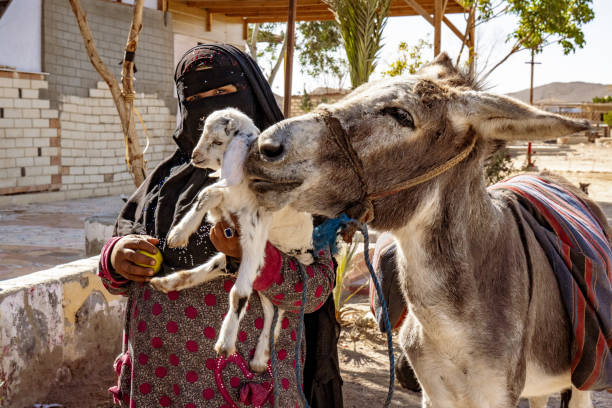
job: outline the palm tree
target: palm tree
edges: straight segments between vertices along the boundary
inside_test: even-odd
[[[375,68],[377,55],[382,46],[382,33],[386,22],[391,0],[323,0],[331,9],[340,25],[350,68],[351,83],[354,88],[368,81],[369,77]]]

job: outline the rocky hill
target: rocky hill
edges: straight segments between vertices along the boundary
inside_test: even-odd
[[[607,95],[612,95],[612,85],[582,82],[569,82],[567,83],[557,82],[552,83],[540,86],[534,88],[534,103],[568,103],[591,102],[593,97],[601,97]],[[527,103],[529,102],[529,89],[525,89],[517,92],[509,93],[508,95]]]

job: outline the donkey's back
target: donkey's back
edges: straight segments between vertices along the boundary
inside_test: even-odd
[[[612,294],[610,283],[612,252],[610,248],[610,227],[601,208],[587,196],[562,177],[546,173],[535,175],[523,175],[491,187],[492,195],[501,190],[501,195],[497,197],[509,210],[518,229],[518,235],[510,244],[522,247],[529,285],[528,308],[525,329],[525,361],[526,377],[522,397],[532,397],[532,407],[545,407],[545,395],[577,384],[582,389],[606,389],[612,384],[612,362],[606,357],[612,320],[609,306]],[[575,388],[571,407],[591,407],[589,395]]]

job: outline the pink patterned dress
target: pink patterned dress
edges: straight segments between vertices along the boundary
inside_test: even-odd
[[[119,238],[112,238],[102,251],[99,274],[105,286],[111,293],[128,296],[123,339],[123,352],[115,361],[114,367],[118,376],[118,383],[110,389],[116,403],[123,407],[215,407],[272,406],[273,398],[271,369],[261,375],[251,372],[248,365],[263,326],[263,314],[259,296],[250,296],[246,314],[240,325],[236,354],[227,358],[217,357],[213,348],[224,316],[228,308],[228,294],[234,283],[232,278],[219,278],[196,287],[166,294],[155,290],[147,285],[126,281],[113,271],[108,259],[113,246]],[[279,321],[281,328],[275,347],[278,375],[279,407],[297,407],[301,404],[296,383],[294,355],[298,341],[302,342],[301,358],[302,364],[305,353],[305,340],[297,337],[299,311],[304,287],[297,261],[268,244],[266,249],[265,266],[253,287],[288,312]],[[306,268],[308,275],[306,313],[314,311],[323,305],[332,289],[335,273],[329,252],[320,251],[314,264]]]

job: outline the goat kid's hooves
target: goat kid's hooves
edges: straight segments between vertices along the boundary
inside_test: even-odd
[[[175,290],[174,287],[169,287],[163,278],[153,278],[149,281],[149,285],[155,289],[164,293],[167,293],[172,291]]]
[[[189,237],[182,237],[180,233],[173,230],[172,230],[168,236],[166,243],[168,247],[173,248],[184,248],[188,245]]]

